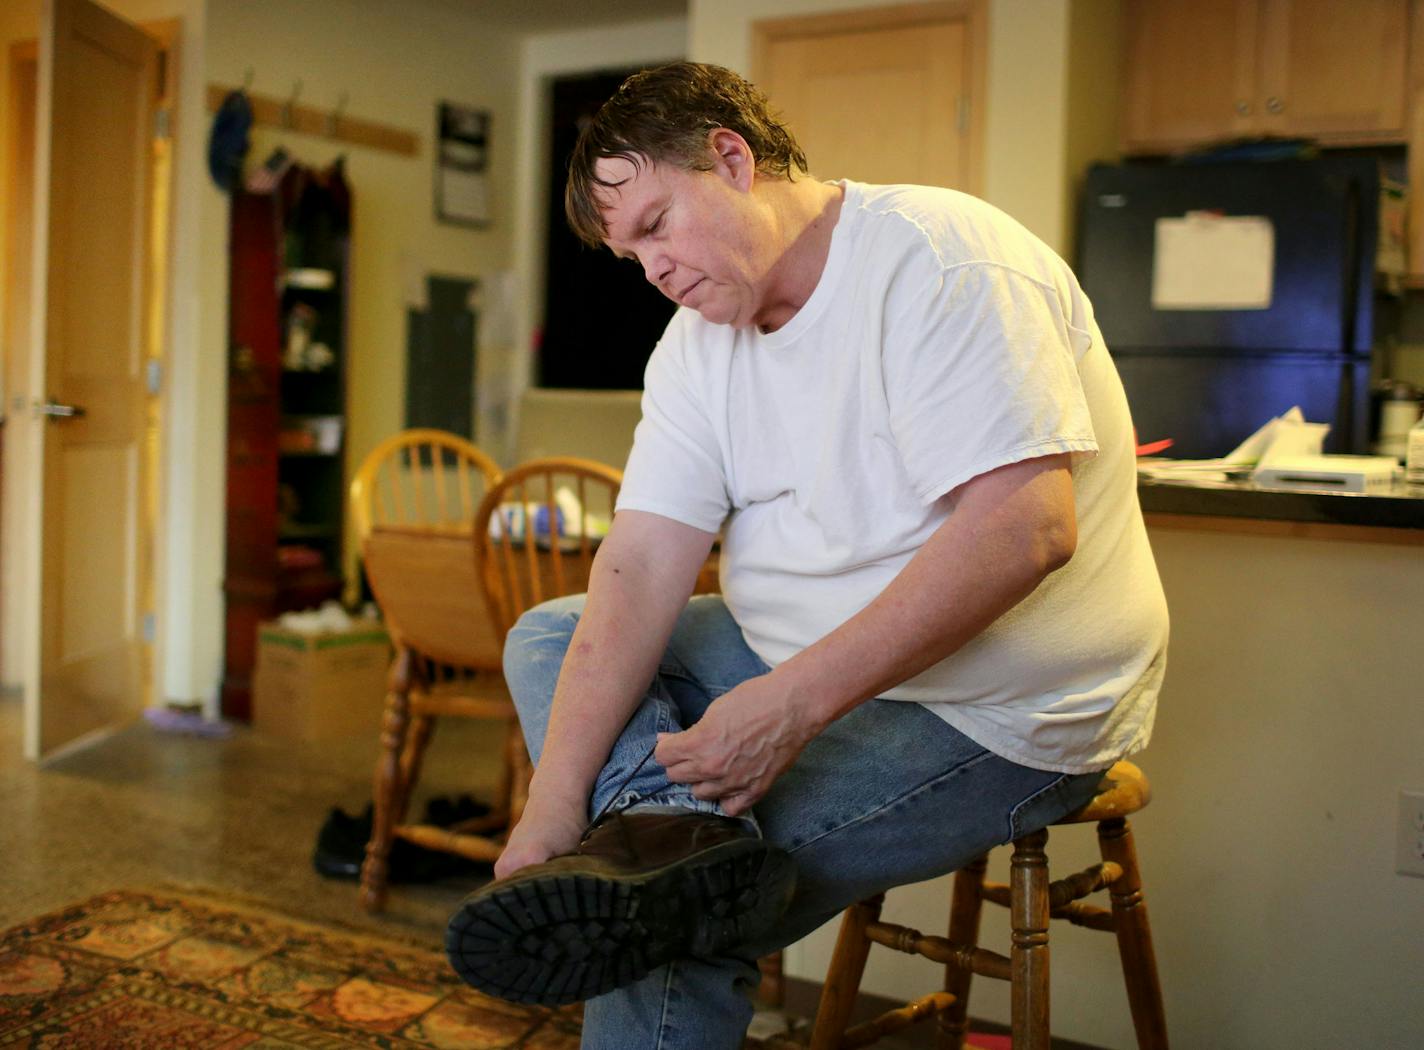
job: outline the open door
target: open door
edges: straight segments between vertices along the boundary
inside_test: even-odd
[[[159,45],[147,33],[87,0],[45,0],[41,27],[35,136],[32,321],[26,470],[27,549],[33,552],[24,590],[29,628],[24,649],[25,752],[37,759],[90,734],[134,718],[143,708],[143,592],[147,569],[142,512],[146,486],[145,425],[150,399],[144,370],[155,330],[150,291],[152,151],[159,86]]]

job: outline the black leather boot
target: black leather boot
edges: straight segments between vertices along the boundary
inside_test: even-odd
[[[575,851],[523,869],[508,878],[491,883],[467,897],[448,923],[445,944],[452,965],[464,980],[485,993],[512,1001],[556,1005],[587,999],[634,982],[675,957],[711,954],[762,935],[782,915],[795,885],[795,865],[787,853],[768,845],[742,821],[680,809],[647,809],[610,815],[591,828]]]

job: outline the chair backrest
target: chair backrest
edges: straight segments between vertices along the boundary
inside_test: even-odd
[[[405,431],[379,444],[365,460],[351,485],[350,497],[368,580],[394,641],[433,661],[461,669],[499,670],[503,633],[492,623],[474,558],[471,541],[480,500],[501,477],[497,465],[471,443],[455,435],[429,429]]]
[[[572,457],[556,457],[532,460],[514,467],[489,489],[477,512],[474,542],[475,558],[494,623],[502,638],[523,612],[545,600],[586,591],[596,548],[611,522],[623,472],[608,465]]]
[[[471,442],[454,434],[434,429],[412,429],[397,434],[379,443],[364,460],[350,485],[350,505],[359,540],[364,540],[373,527],[385,525],[423,529],[432,534],[459,534],[468,536],[481,498],[502,474],[497,465]]]

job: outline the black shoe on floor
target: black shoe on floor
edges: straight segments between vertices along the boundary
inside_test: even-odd
[[[313,867],[323,877],[352,880],[359,879],[373,825],[373,804],[367,803],[360,815],[354,816],[334,807],[319,830],[313,854]],[[388,879],[393,884],[433,882],[446,877],[485,874],[490,871],[490,865],[447,853],[423,848],[403,839],[395,839],[388,858]],[[469,795],[463,794],[455,798],[437,796],[427,802],[423,822],[440,827],[450,827],[462,821],[486,815],[490,809]]]
[[[516,1002],[558,1005],[591,998],[636,981],[673,958],[711,954],[758,937],[783,914],[795,885],[795,865],[787,853],[764,842],[744,821],[679,809],[647,809],[611,815],[591,828],[575,852],[520,870],[508,878],[491,883],[467,897],[448,923],[445,944],[452,966],[464,980],[485,993]]]

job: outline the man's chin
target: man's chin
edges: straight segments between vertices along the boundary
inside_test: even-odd
[[[735,328],[747,327],[749,322],[739,317],[735,307],[722,303],[710,303],[694,308],[702,318],[710,323],[731,326]]]

